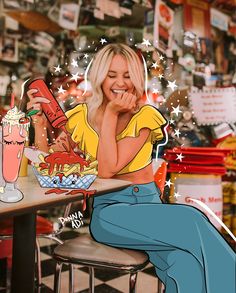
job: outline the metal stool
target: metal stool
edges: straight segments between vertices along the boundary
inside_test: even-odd
[[[74,239],[66,241],[63,244],[56,247],[53,254],[53,258],[57,261],[56,270],[54,280],[54,293],[60,293],[60,277],[63,264],[77,264],[89,267],[89,287],[90,293],[94,293],[94,268],[104,268],[124,271],[130,273],[129,286],[129,293],[135,293],[135,290],[138,271],[142,270],[149,262],[148,257],[145,253],[139,251],[133,250],[116,248],[99,243],[93,240],[91,236],[84,234]],[[69,270],[69,293],[74,293],[73,282],[73,270]]]
[[[129,290],[130,293],[135,293],[136,280],[138,271],[142,270],[149,262],[148,257],[145,253],[140,251],[127,249],[116,248],[99,243],[93,240],[91,236],[85,234],[77,237],[77,238],[66,241],[62,244],[56,247],[53,254],[53,258],[57,261],[56,270],[54,280],[54,293],[60,293],[60,276],[63,263],[70,264],[69,277],[69,293],[74,293],[73,282],[73,264],[85,265],[89,267],[89,287],[90,293],[94,293],[94,268],[102,268],[122,270],[130,273]],[[166,161],[160,161],[157,169],[154,174],[154,179],[162,194],[164,190],[167,169]],[[163,285],[159,279],[157,279],[158,283],[157,288],[157,293],[161,293],[162,291]]]

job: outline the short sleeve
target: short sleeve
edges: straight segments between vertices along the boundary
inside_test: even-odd
[[[163,115],[154,107],[150,105],[144,105],[139,111],[139,112],[134,115],[130,121],[128,125],[117,138],[117,139],[121,139],[128,136],[132,137],[136,137],[139,136],[139,133],[142,128],[149,128],[151,131],[151,141],[153,144],[157,141],[161,141],[164,137],[163,128],[167,123],[167,122]]]
[[[78,105],[72,109],[66,112],[65,114],[68,119],[68,121],[65,126],[67,131],[72,134],[78,124],[79,123],[83,123],[84,113],[84,108],[85,104],[80,104]]]

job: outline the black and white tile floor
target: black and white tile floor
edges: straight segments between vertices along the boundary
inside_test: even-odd
[[[115,271],[116,270],[95,269],[95,293],[128,293],[129,278],[129,274]],[[40,293],[53,293],[53,284],[54,276],[55,262],[50,256],[53,250],[57,245],[48,239],[40,239],[42,267],[42,281],[43,285]],[[157,280],[154,269],[150,264],[143,271],[138,273],[137,288],[137,293],[147,292],[152,293],[157,293]],[[88,293],[89,276],[87,267],[82,266],[76,266],[74,271],[75,279],[75,293]],[[88,226],[84,226],[78,229],[65,228],[61,234],[61,239],[65,240],[73,238],[83,233],[88,233]],[[61,293],[68,293],[68,267],[64,266],[61,278]]]

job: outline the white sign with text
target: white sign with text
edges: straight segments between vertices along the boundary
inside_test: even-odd
[[[201,201],[207,205],[215,214],[217,216],[221,219],[222,219],[223,202],[222,191],[222,187],[221,183],[218,184],[211,184],[207,185],[203,184],[195,185],[179,184],[175,187],[177,187],[177,191],[179,195],[182,195],[177,198],[177,203],[183,204],[187,204],[193,206],[197,208],[206,214],[211,222],[213,223],[215,227],[219,229],[221,227],[218,222],[214,221],[216,220],[204,210],[196,203],[190,200],[192,199],[189,198],[197,199]]]
[[[232,87],[227,88],[219,88],[208,90],[195,90],[191,91],[189,97],[192,109],[194,113],[194,117],[196,118],[198,125],[211,125],[218,124],[224,122],[232,123],[236,122],[236,88]]]

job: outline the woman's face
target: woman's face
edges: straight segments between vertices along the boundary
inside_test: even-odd
[[[108,73],[105,79],[102,84],[102,89],[104,94],[108,101],[110,101],[116,98],[119,93],[123,94],[123,93],[127,92],[132,93],[134,92],[134,86],[130,78],[127,61],[122,55],[115,55],[112,60],[109,69]]]

